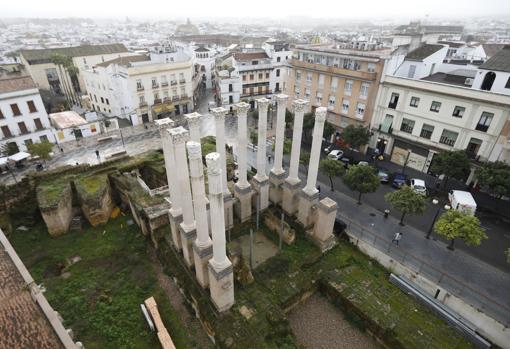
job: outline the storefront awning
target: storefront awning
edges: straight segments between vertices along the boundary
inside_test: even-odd
[[[19,152],[13,155],[9,156],[9,160],[10,160],[17,162],[26,159],[30,157],[30,154],[25,152]]]

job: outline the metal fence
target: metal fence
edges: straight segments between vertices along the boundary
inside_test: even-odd
[[[407,252],[397,248],[391,241],[378,235],[369,229],[351,220],[347,217],[339,213],[340,217],[347,225],[346,230],[354,237],[376,248],[387,255],[431,281],[439,285],[455,296],[462,299],[477,309],[500,322],[508,328],[510,324],[510,309],[506,306],[492,299],[487,295],[476,290],[454,277],[419,258]]]

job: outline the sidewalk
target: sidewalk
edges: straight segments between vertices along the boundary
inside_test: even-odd
[[[321,197],[328,196],[338,203],[339,211],[337,216],[348,224],[350,232],[359,238],[371,244],[386,254],[394,257],[408,267],[439,283],[451,292],[477,308],[481,309],[489,315],[507,325],[510,323],[510,275],[460,250],[451,251],[446,248],[446,244],[439,241],[425,239],[425,233],[407,225],[402,227],[398,224],[398,220],[390,216],[386,220],[379,211],[365,204],[357,205],[356,200],[338,191],[331,192],[328,183],[318,182],[322,189]],[[403,236],[398,247],[390,242],[397,231],[402,232]]]

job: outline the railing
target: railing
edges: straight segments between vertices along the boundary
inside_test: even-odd
[[[172,101],[179,101],[180,97],[178,96],[173,96],[172,99]]]
[[[420,135],[420,137],[428,139],[430,139],[433,132],[429,130],[421,130]]]
[[[140,104],[139,102],[139,107],[142,108],[147,107],[147,102],[141,102]]]
[[[162,82],[161,85],[163,87],[167,87],[168,86],[168,82]]]
[[[400,131],[405,132],[411,134],[413,130],[413,127],[412,127],[408,125],[403,124],[400,129]]]
[[[152,87],[154,89],[155,89],[159,88],[159,84],[158,83],[154,84],[153,82]]]
[[[171,83],[172,87],[174,85],[177,85],[177,81],[176,80],[172,80]]]
[[[346,230],[351,236],[368,244],[419,274],[447,290],[452,294],[470,304],[500,322],[507,327],[510,325],[510,308],[489,297],[488,295],[474,289],[463,282],[445,272],[433,266],[420,258],[413,255],[398,248],[389,240],[379,236],[374,232],[358,223],[353,221],[339,212],[338,214],[343,221],[347,224]]]
[[[159,104],[163,101],[162,100],[158,98],[159,99],[154,99],[154,104]]]
[[[137,91],[143,91],[144,89],[144,87],[142,86],[137,86]]]
[[[186,83],[186,80],[184,79],[180,79],[179,81],[181,84]]]
[[[450,146],[454,146],[454,145],[456,141],[455,139],[452,139],[445,136],[441,136],[439,142],[440,143]]]

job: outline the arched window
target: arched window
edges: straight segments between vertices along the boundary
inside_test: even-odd
[[[493,72],[487,72],[485,76],[481,86],[481,90],[483,90],[490,91],[492,87],[496,77],[496,74]]]

